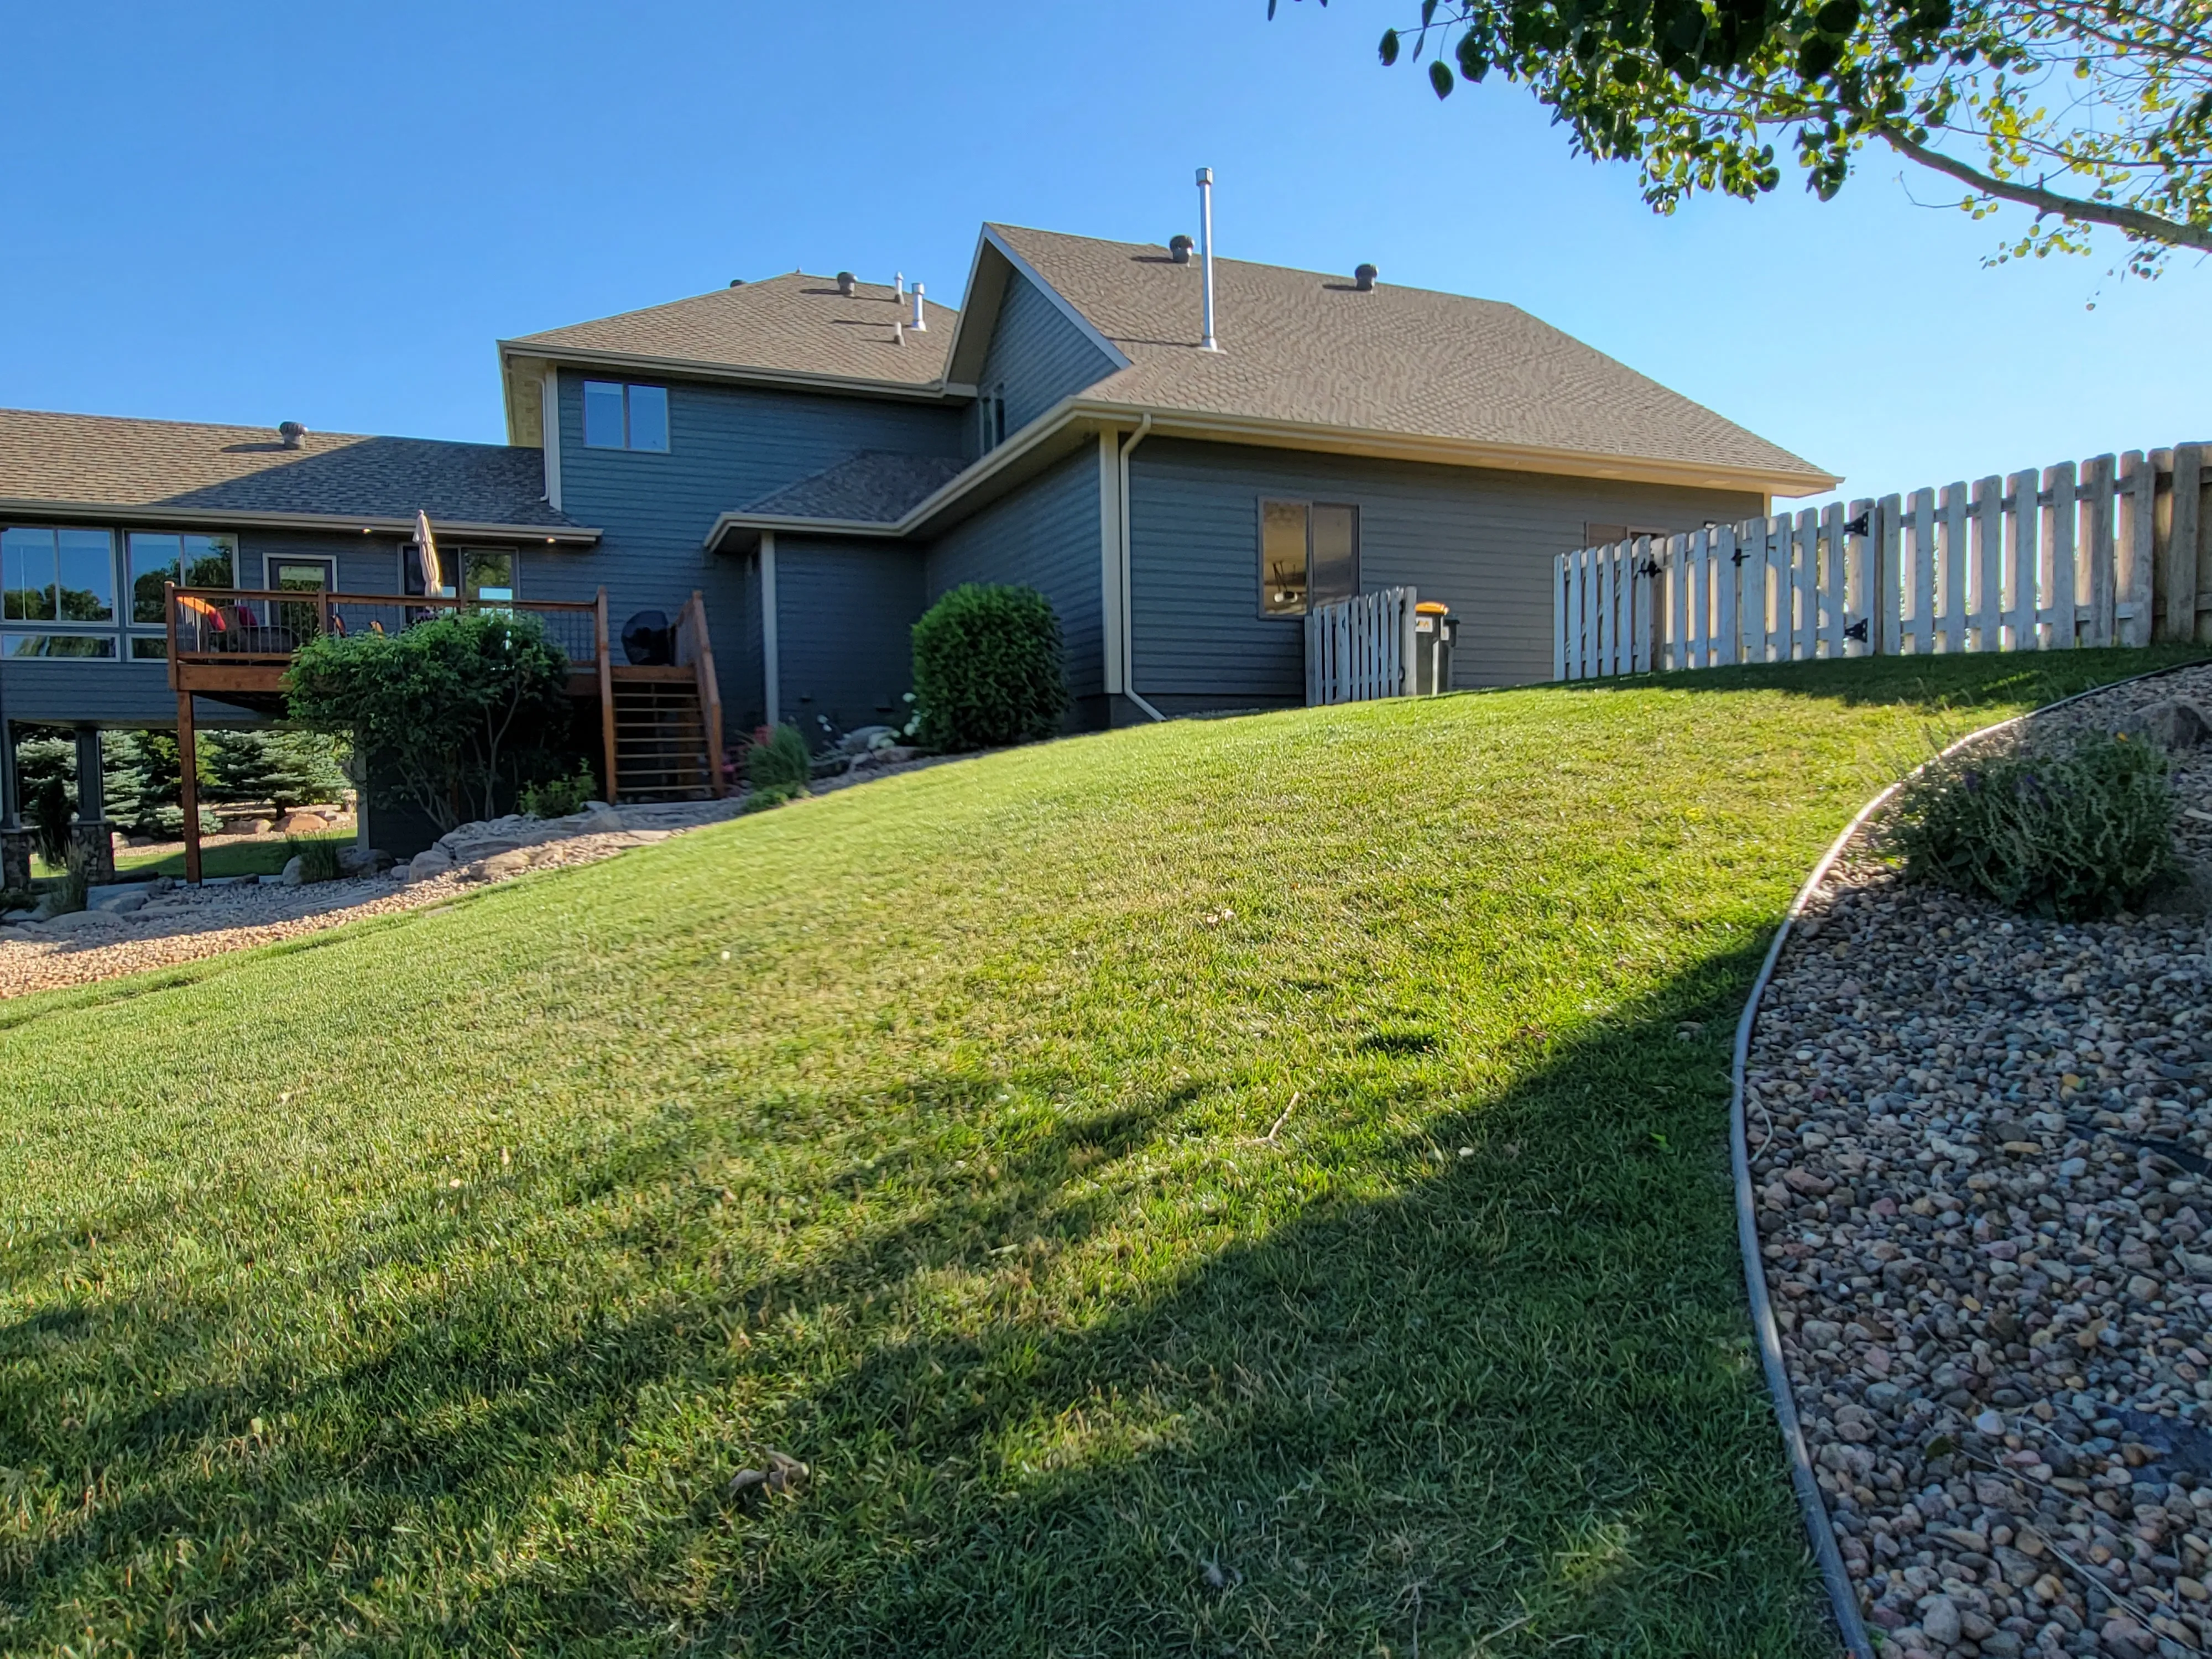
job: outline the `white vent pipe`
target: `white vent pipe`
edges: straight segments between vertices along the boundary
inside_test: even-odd
[[[911,328],[915,332],[926,332],[927,328],[924,304],[926,284],[917,281],[913,289],[913,315]]]
[[[1215,319],[1214,270],[1212,230],[1212,192],[1214,179],[1211,167],[1199,167],[1196,177],[1200,196],[1200,246],[1203,288],[1203,337],[1201,349],[1218,353],[1221,349],[1216,337]]]

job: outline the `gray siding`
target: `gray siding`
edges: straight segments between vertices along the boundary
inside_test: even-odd
[[[1626,522],[1681,529],[1756,515],[1763,498],[1751,494],[1431,465],[1187,441],[1151,440],[1131,458],[1132,602],[1135,690],[1142,695],[1237,707],[1303,699],[1303,623],[1259,615],[1258,502],[1265,496],[1347,502],[1360,508],[1362,587],[1368,592],[1406,583],[1450,606],[1461,620],[1453,681],[1461,689],[1545,681],[1551,676],[1552,557],[1582,544],[1585,522]]]
[[[759,628],[745,611],[756,580],[744,557],[707,555],[701,545],[718,515],[826,468],[859,449],[875,449],[922,455],[957,455],[962,442],[963,412],[948,408],[805,393],[781,393],[634,377],[670,389],[671,450],[666,454],[587,449],[581,443],[582,373],[562,370],[559,400],[563,512],[571,519],[604,530],[602,544],[589,554],[532,553],[526,562],[527,598],[588,599],[601,584],[608,589],[613,627],[638,611],[658,608],[673,617],[696,588],[704,595],[720,672],[724,649]],[[725,712],[731,712],[735,690],[725,686]],[[764,711],[764,696],[749,707]]]
[[[1098,460],[1096,449],[1085,448],[946,533],[929,550],[927,590],[931,599],[965,582],[1020,584],[1037,588],[1051,602],[1061,624],[1070,694],[1079,699],[1098,696],[1103,691]]]
[[[1011,276],[977,385],[983,393],[1003,386],[1009,436],[1066,398],[1115,371],[1117,365],[1036,285],[1018,273]],[[980,428],[969,421],[970,453],[978,444]]]
[[[910,629],[924,607],[923,559],[917,550],[891,544],[846,543],[779,536],[776,552],[780,713],[817,746],[861,726],[902,723],[906,714],[903,696],[912,686]]]

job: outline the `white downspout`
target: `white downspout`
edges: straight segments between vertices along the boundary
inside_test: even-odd
[[[1122,693],[1154,722],[1163,722],[1167,718],[1136,690],[1133,680],[1131,494],[1129,456],[1150,433],[1154,418],[1148,410],[1118,451],[1120,602]]]

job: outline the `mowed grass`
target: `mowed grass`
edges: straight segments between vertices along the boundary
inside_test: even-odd
[[[1068,741],[908,775],[434,908],[137,980],[0,1005],[0,1651],[100,1654],[1411,1655],[1818,1654],[1827,1638],[1741,1301],[1724,1151],[1728,1036],[1766,936],[1811,860],[1867,794],[1948,732],[2150,665],[2146,653],[1777,668],[1172,725]],[[728,1484],[775,1449],[811,1465],[804,1490],[749,1505]]]

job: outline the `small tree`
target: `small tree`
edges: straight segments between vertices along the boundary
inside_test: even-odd
[[[564,732],[568,713],[565,656],[532,616],[486,611],[446,616],[391,635],[318,635],[293,659],[289,696],[290,718],[313,732],[350,737],[364,769],[448,831],[469,815],[489,817],[497,814],[499,794],[538,768],[544,750]]]
[[[61,866],[66,858],[70,831],[78,799],[76,781],[76,746],[73,738],[53,733],[52,728],[32,728],[17,739],[15,754],[21,813],[33,834],[37,851],[49,866]]]
[[[1067,702],[1060,625],[1048,599],[1031,587],[971,584],[955,588],[940,599],[912,629],[920,737],[931,747],[950,750],[998,746],[1046,738],[1056,732]]]
[[[317,732],[250,730],[210,732],[205,745],[213,781],[209,798],[224,801],[270,801],[281,813],[310,801],[339,800],[349,783],[343,767],[343,739]]]

